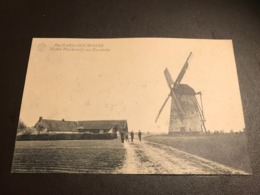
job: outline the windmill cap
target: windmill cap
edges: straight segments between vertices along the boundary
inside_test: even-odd
[[[184,95],[196,95],[196,93],[193,88],[192,89],[189,85],[185,84],[180,84],[174,88],[174,92],[177,94]]]

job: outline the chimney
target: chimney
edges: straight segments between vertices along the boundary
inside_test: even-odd
[[[38,123],[39,122],[42,120],[42,115],[41,117],[40,115]]]
[[[62,121],[65,121],[65,119],[62,119]]]

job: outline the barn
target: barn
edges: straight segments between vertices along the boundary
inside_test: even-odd
[[[74,121],[67,121],[63,119],[61,120],[43,119],[41,116],[38,121],[35,125],[34,127],[36,128],[38,132],[51,133],[82,133],[97,134],[112,133],[116,133],[117,131],[122,132],[128,132],[127,120],[96,120]]]
[[[95,120],[93,121],[78,121],[77,123],[79,132],[92,133],[116,133],[117,131],[122,132],[128,132],[127,120]]]

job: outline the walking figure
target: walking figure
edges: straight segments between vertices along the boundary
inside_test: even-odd
[[[132,130],[130,134],[131,138],[131,142],[133,142],[134,136],[134,132]]]
[[[139,131],[138,133],[139,141],[141,141],[141,138],[142,134],[140,130]]]
[[[121,142],[124,143],[124,136],[125,136],[123,132],[120,132]]]
[[[129,141],[128,136],[128,132],[126,132],[125,135],[125,139],[128,143]]]

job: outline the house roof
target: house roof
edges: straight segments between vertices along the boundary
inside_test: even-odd
[[[108,130],[113,128],[126,129],[127,129],[127,121],[125,120],[102,120],[82,121],[72,121],[56,120],[44,119],[40,118],[40,120],[36,123],[35,127],[37,128],[37,126],[41,125],[49,131],[77,131],[77,129],[94,130]]]
[[[107,129],[111,129],[116,127],[124,129],[127,128],[127,121],[125,120],[94,120],[92,121],[78,121],[78,127],[80,127],[84,129],[94,130],[95,129],[103,130]]]
[[[45,119],[41,119],[36,125],[36,126],[40,124],[44,126],[44,127],[48,129],[48,131],[73,131],[77,130],[77,122],[73,121],[69,121],[55,120]]]

